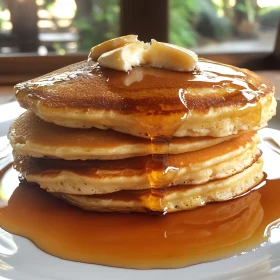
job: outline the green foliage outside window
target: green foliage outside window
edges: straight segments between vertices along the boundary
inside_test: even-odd
[[[105,1],[99,0],[94,2],[92,6],[92,10],[87,13],[81,14],[80,15],[78,11],[74,21],[74,26],[76,26],[79,31],[80,36],[79,49],[83,51],[88,51],[92,46],[109,39],[115,37],[119,36],[119,19],[120,9],[118,0],[109,0]],[[75,2],[79,5],[78,1]]]
[[[169,15],[169,42],[186,47],[195,47],[209,42],[216,42],[239,38],[239,37],[248,38],[253,37],[258,35],[259,27],[266,28],[275,28],[279,19],[280,11],[280,7],[258,8],[256,0],[170,0]],[[120,0],[75,0],[77,6],[76,13],[70,28],[63,32],[77,32],[79,36],[78,45],[78,50],[88,52],[92,46],[111,38],[119,36]],[[57,42],[53,43],[52,49],[59,54],[63,54],[67,52],[64,44],[58,40]],[[56,0],[45,0],[43,7],[50,12]],[[0,0],[0,11],[5,8],[5,0]],[[0,30],[3,25],[4,20],[0,18]],[[59,28],[54,32],[60,32]]]
[[[181,0],[171,0],[170,3],[170,23],[169,38],[170,42],[178,45],[192,47],[197,45],[197,33],[194,27],[197,18],[200,10],[199,6],[198,1],[194,0],[187,0],[189,1]]]

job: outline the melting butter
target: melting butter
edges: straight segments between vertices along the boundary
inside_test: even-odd
[[[138,66],[142,63],[143,59],[143,53],[144,43],[139,41],[139,42],[132,43],[105,53],[101,55],[98,59],[99,64],[105,67],[127,72],[127,71],[132,70],[132,67],[137,66]]]
[[[176,71],[187,72],[194,70],[198,61],[197,55],[192,51],[172,44],[159,42],[153,39],[150,43],[145,43],[138,40],[136,35],[129,35],[110,40],[93,47],[89,55],[89,59],[97,60],[101,66],[127,72],[132,69],[132,67],[144,65],[148,65],[152,67],[163,68]]]
[[[157,42],[156,40],[152,39],[150,47],[144,51],[144,63],[154,67],[184,72],[189,72],[194,70],[198,61],[198,57],[193,51],[171,44],[167,43]]]
[[[103,54],[107,52],[109,52],[117,48],[119,48],[132,43],[139,42],[138,39],[138,35],[127,35],[125,36],[124,36],[112,39],[104,42],[91,48],[89,56],[88,55],[89,60],[93,60],[95,61]]]

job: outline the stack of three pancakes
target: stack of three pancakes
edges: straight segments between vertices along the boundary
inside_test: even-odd
[[[97,211],[144,212],[148,211],[169,212],[192,209],[212,201],[225,201],[243,194],[258,184],[263,178],[261,153],[258,148],[259,139],[256,130],[265,126],[267,122],[275,113],[276,102],[273,96],[274,89],[271,83],[249,71],[200,59],[194,72],[183,73],[148,67],[137,67],[127,73],[101,67],[98,63],[91,61],[78,63],[16,86],[18,102],[29,111],[18,118],[10,128],[9,137],[14,150],[16,169],[21,172],[27,181],[37,183],[44,189],[72,204],[87,210]]]

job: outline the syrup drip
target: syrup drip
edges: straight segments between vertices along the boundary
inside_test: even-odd
[[[156,209],[162,209],[163,213],[166,213],[165,206],[164,195],[166,187],[170,185],[176,175],[178,168],[173,167],[169,166],[168,161],[168,157],[170,140],[168,138],[160,137],[152,137],[151,140],[151,144],[152,156],[151,160],[148,160],[145,167],[151,187],[151,191],[149,196],[147,199],[147,205],[150,209],[154,211],[159,211]],[[156,151],[161,147],[161,153],[157,155]]]
[[[154,129],[157,127],[146,123],[142,121],[140,124],[147,132],[150,137],[151,141],[151,147],[152,155],[151,159],[147,161],[145,168],[150,184],[150,194],[146,200],[147,208],[157,212],[160,208],[163,214],[167,213],[166,212],[166,203],[164,199],[164,195],[167,187],[172,183],[179,169],[170,165],[168,162],[168,158],[170,141],[176,131],[174,129],[179,127],[179,124],[174,126],[173,127],[173,131],[165,130],[165,126],[161,125],[159,129]],[[164,136],[158,136],[159,131]]]
[[[159,208],[164,215],[166,211],[164,197],[165,191],[167,186],[171,185],[179,169],[169,164],[168,159],[170,141],[182,123],[182,122],[187,113],[175,114],[163,119],[164,123],[163,123],[160,116],[153,116],[154,111],[148,111],[145,116],[136,116],[135,120],[150,138],[151,144],[151,152],[152,156],[150,160],[147,161],[145,168],[146,173],[147,173],[151,188],[150,193],[146,201],[147,208],[158,212]]]

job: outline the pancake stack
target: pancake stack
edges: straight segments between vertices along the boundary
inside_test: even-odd
[[[194,71],[188,72],[180,72],[145,66],[136,67],[127,73],[103,67],[91,60],[74,64],[41,77],[16,85],[16,97],[21,106],[29,110],[15,121],[9,130],[9,138],[14,151],[14,165],[27,181],[39,184],[41,188],[74,205],[89,211],[112,212],[173,212],[193,209],[211,202],[230,200],[247,192],[261,182],[263,178],[261,152],[258,148],[259,138],[256,131],[265,126],[275,113],[276,104],[273,84],[250,71],[206,60],[200,59]]]

